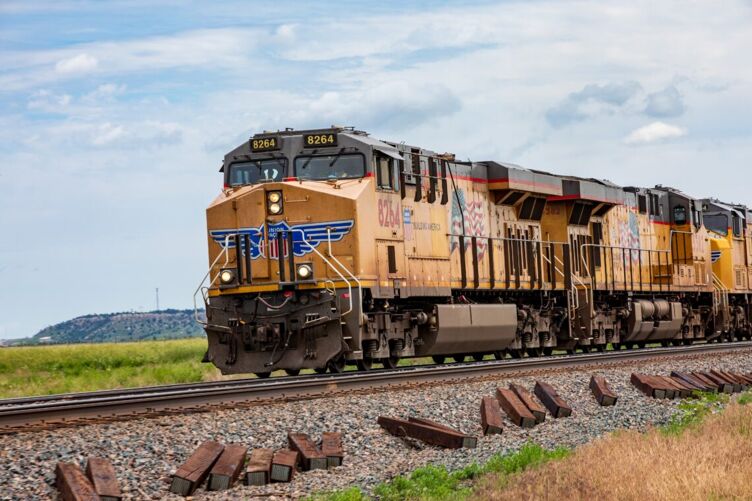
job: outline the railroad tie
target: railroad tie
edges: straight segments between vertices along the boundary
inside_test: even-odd
[[[93,486],[102,501],[118,501],[122,499],[121,489],[115,473],[114,468],[110,461],[104,458],[98,457],[89,457],[87,461],[86,470],[86,474]]]
[[[434,421],[423,418],[413,416],[409,416],[407,421],[414,423],[420,424],[447,431],[458,433],[464,435],[465,439],[463,442],[463,448],[477,448],[477,438],[473,436],[466,434],[460,430],[448,426]]]
[[[177,471],[173,476],[170,491],[183,496],[187,496],[193,493],[198,486],[203,483],[212,467],[219,457],[225,447],[221,444],[214,441],[205,441],[199,447]]]
[[[536,419],[530,411],[514,392],[508,389],[501,388],[497,388],[496,393],[496,397],[501,407],[512,422],[518,426],[525,428],[533,427],[536,423]]]
[[[534,391],[536,395],[546,407],[554,418],[560,418],[570,416],[572,412],[571,407],[562,399],[551,385],[547,383],[539,381],[536,381]]]
[[[724,380],[731,384],[733,387],[733,391],[736,393],[743,391],[745,389],[745,385],[742,385],[741,382],[730,376],[724,371],[711,370],[711,373]]]
[[[254,449],[251,453],[250,459],[246,470],[245,485],[264,485],[270,482],[270,474],[274,452],[272,449],[264,448]]]
[[[228,444],[223,451],[210,471],[209,476],[207,490],[214,491],[223,490],[231,488],[239,476],[244,466],[247,452],[247,447],[239,444]]]
[[[324,432],[322,434],[321,449],[327,460],[327,467],[337,467],[342,465],[344,456],[341,433],[339,432]]]
[[[62,501],[98,501],[100,498],[94,487],[77,464],[71,463],[59,462],[56,467],[56,483]]]
[[[738,383],[727,377],[722,373],[713,369],[709,371],[710,374],[719,380],[731,386],[732,393],[736,393],[741,391],[741,385]]]
[[[725,392],[724,385],[719,384],[718,382],[705,376],[702,372],[692,372],[690,375],[701,381],[707,385],[715,389],[715,391],[721,393]]]
[[[694,376],[689,373],[684,372],[672,371],[671,374],[672,377],[681,379],[686,382],[695,386],[698,390],[710,392],[717,392],[718,388],[715,386],[707,382],[705,382]]]
[[[376,422],[390,434],[397,437],[406,437],[416,439],[431,445],[447,448],[458,449],[464,446],[467,436],[459,432],[435,427],[402,419],[380,416]]]
[[[589,386],[596,400],[600,406],[612,406],[616,404],[618,396],[610,388],[605,378],[601,376],[593,375],[591,378]]]
[[[513,391],[535,418],[537,424],[544,422],[546,414],[546,408],[538,402],[535,399],[529,391],[520,385],[519,385],[513,383],[509,385],[509,389]]]
[[[647,396],[655,398],[665,398],[665,391],[655,387],[653,383],[646,375],[638,373],[632,373],[630,377],[630,382],[640,391]]]
[[[301,433],[288,433],[288,440],[289,448],[298,452],[300,456],[302,469],[306,471],[317,469],[326,469],[328,463],[326,455],[320,450],[307,434]]]
[[[709,380],[715,384],[718,388],[720,392],[729,394],[733,393],[734,389],[734,385],[726,381],[725,379],[719,378],[710,372],[702,371],[704,372],[699,372],[703,377]]]
[[[486,396],[481,399],[480,411],[481,415],[481,422],[484,435],[497,434],[501,434],[503,430],[503,420],[498,400],[493,397]]]
[[[271,465],[271,471],[270,478],[272,482],[290,482],[293,478],[298,460],[298,452],[290,449],[282,449],[274,452]]]

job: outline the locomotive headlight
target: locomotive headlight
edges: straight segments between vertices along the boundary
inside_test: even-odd
[[[269,212],[272,214],[276,214],[274,215],[281,213],[282,208],[280,204],[276,203],[271,203],[269,206]]]
[[[220,271],[219,278],[221,283],[226,284],[232,283],[235,279],[235,274],[233,270],[231,269],[224,269]]]
[[[296,273],[298,278],[302,280],[308,280],[312,278],[313,272],[311,264],[298,264],[296,268]]]
[[[270,203],[276,203],[280,201],[281,197],[280,193],[278,191],[268,192],[268,199]]]
[[[283,209],[282,193],[279,191],[270,191],[266,193],[267,206],[267,210],[269,214],[274,215],[278,215],[282,213]]]

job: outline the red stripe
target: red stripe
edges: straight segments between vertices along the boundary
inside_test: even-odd
[[[624,203],[621,201],[605,199],[595,198],[586,198],[579,195],[563,195],[561,196],[551,196],[547,197],[547,201],[555,201],[578,200],[583,200],[594,201],[619,205]]]

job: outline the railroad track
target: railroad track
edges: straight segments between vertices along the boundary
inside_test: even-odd
[[[501,375],[515,372],[605,364],[654,358],[732,352],[741,348],[752,348],[752,342],[738,342],[727,344],[704,344],[685,347],[655,348],[510,360],[399,367],[393,370],[374,370],[367,372],[278,377],[267,379],[250,379],[171,385],[0,400],[0,433],[4,434],[22,431],[30,431],[91,422],[127,419],[144,416],[197,411],[215,407],[232,407],[274,400],[280,401],[317,398],[350,391],[427,383],[440,381],[453,382],[493,375]]]

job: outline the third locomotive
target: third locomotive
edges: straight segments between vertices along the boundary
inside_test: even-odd
[[[375,362],[391,368],[402,358],[432,356],[436,362],[467,357],[541,355],[557,350],[604,350],[607,345],[629,348],[649,343],[676,344],[750,337],[750,281],[752,277],[752,215],[744,206],[691,197],[672,187],[621,187],[605,181],[554,174],[493,161],[463,162],[453,156],[379,139],[352,128],[334,127],[320,130],[266,132],[255,135],[226,155],[223,163],[224,189],[207,210],[210,271],[201,289],[206,308],[207,358],[226,374],[252,372],[264,376],[281,368],[293,374],[304,368],[340,371],[349,363],[367,371]]]

